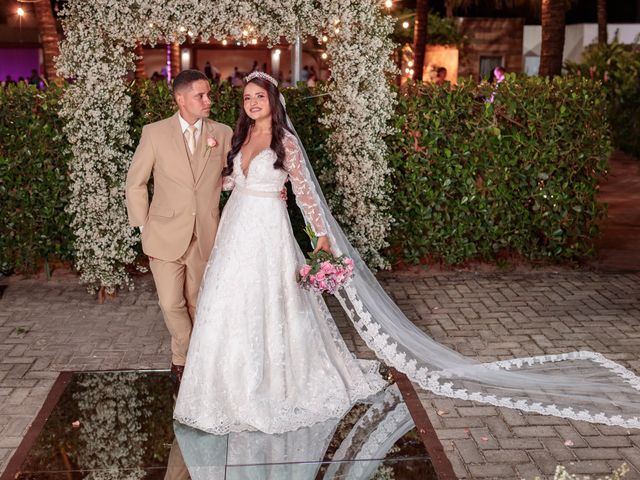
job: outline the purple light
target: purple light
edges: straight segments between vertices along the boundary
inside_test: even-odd
[[[33,69],[39,71],[39,48],[0,48],[0,82],[4,82],[8,74],[16,81],[21,77],[28,79],[31,75]]]

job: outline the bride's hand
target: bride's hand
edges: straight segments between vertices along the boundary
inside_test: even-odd
[[[317,238],[317,242],[316,247],[313,253],[315,254],[321,250],[323,250],[328,253],[332,254],[331,248],[331,244],[329,239],[328,236],[320,236]]]

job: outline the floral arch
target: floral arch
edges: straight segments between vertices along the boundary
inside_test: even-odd
[[[385,181],[388,171],[384,138],[395,101],[385,73],[393,71],[390,17],[385,14],[381,0],[289,0],[129,0],[70,0],[62,13],[66,37],[62,43],[58,66],[60,73],[75,80],[66,89],[60,114],[66,121],[65,132],[71,142],[73,157],[71,168],[72,189],[71,210],[75,235],[76,266],[91,290],[103,288],[108,292],[131,283],[125,267],[134,262],[137,235],[127,224],[123,186],[131,157],[132,140],[129,134],[130,102],[123,79],[134,66],[134,49],[136,42],[154,44],[160,41],[183,42],[187,32],[204,39],[242,38],[243,29],[253,28],[256,36],[272,44],[284,38],[291,42],[300,37],[328,35],[326,44],[332,75],[328,90],[330,95],[321,121],[331,132],[328,147],[335,165],[336,190],[339,194],[338,219],[345,225],[352,241],[373,267],[380,267],[384,263],[378,252],[383,247],[390,220],[385,207]]]

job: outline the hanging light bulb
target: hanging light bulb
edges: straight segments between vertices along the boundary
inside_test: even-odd
[[[328,40],[328,37],[325,35],[322,36],[322,41],[325,42],[329,41]]]
[[[251,39],[251,44],[256,45],[258,43],[256,38],[252,38],[254,39]]]
[[[385,0],[385,7],[388,9],[392,8],[393,4],[393,1],[391,0]]]
[[[414,63],[411,59],[409,62],[408,60],[408,67],[411,68],[413,67]]]
[[[325,60],[328,58],[328,54],[325,52],[324,51],[321,55],[321,57],[324,61]]]
[[[409,23],[408,21],[404,21],[402,24],[402,26],[404,29],[408,29],[409,27]]]
[[[25,12],[23,8],[22,7],[18,7],[17,11],[17,15],[20,17],[23,17],[25,14]]]
[[[229,42],[225,39],[222,40],[222,45],[225,45],[225,47],[228,43]]]

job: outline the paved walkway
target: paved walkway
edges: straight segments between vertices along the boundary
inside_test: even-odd
[[[597,243],[598,254],[594,264],[599,270],[620,271],[640,271],[640,160],[636,159],[617,151],[610,159],[608,177],[601,183],[598,200],[608,204],[608,215],[601,225],[602,236]]]
[[[618,153],[611,158],[609,175],[600,190],[600,200],[609,203],[609,217],[603,224],[598,259],[590,265],[598,272],[557,270],[512,273],[434,272],[419,270],[382,275],[383,282],[405,313],[429,335],[459,352],[485,361],[582,349],[597,351],[640,374],[640,168],[640,162]],[[170,342],[160,314],[150,275],[136,278],[136,288],[100,305],[80,287],[74,274],[56,272],[51,281],[15,277],[0,279],[0,295],[6,285],[0,304],[0,473],[38,411],[60,370],[166,368],[169,360]],[[594,476],[604,476],[625,461],[631,469],[625,480],[640,479],[640,431],[594,425],[436,397],[425,393],[420,396],[459,478],[520,479],[549,478],[558,464],[566,465],[571,472]],[[372,356],[337,307],[331,306],[347,343],[360,356]]]
[[[640,275],[635,273],[551,272],[507,273],[433,272],[421,271],[385,274],[382,281],[408,316],[431,336],[466,355],[485,360],[584,349],[596,350],[640,373]],[[156,300],[150,275],[136,278],[136,289],[100,306],[83,289],[72,274],[55,274],[51,281],[13,277],[2,281],[7,285],[0,303],[0,472],[15,449],[44,400],[59,370],[165,368],[169,359],[169,341]],[[549,478],[558,463],[566,465],[571,471],[600,477],[626,461],[632,469],[626,479],[640,479],[640,430],[627,430],[541,416],[422,394],[421,398],[456,471],[460,478],[520,479]],[[371,355],[342,315],[338,322],[349,346],[361,356]]]

